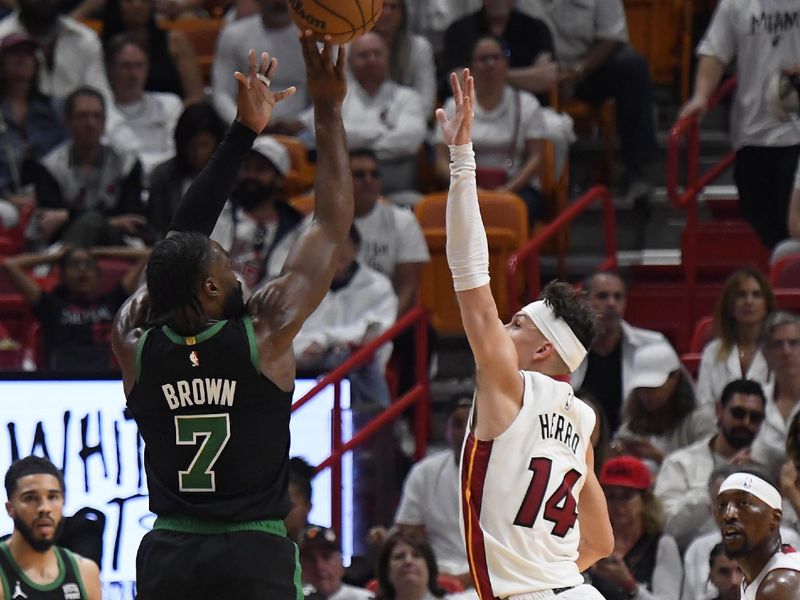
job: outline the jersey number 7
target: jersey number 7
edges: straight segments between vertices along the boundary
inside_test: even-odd
[[[560,484],[547,500],[544,505],[543,518],[553,523],[552,535],[563,538],[573,528],[578,515],[577,510],[577,503],[571,492],[573,487],[582,474],[572,468],[564,477]],[[535,457],[530,460],[529,470],[533,472],[532,479],[513,524],[531,529],[540,511],[550,478],[552,466],[552,460],[544,457]]]

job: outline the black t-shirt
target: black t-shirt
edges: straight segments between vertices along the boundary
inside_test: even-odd
[[[33,308],[33,313],[40,320],[48,354],[48,366],[51,370],[68,371],[100,371],[112,369],[113,365],[110,346],[110,332],[114,316],[129,295],[120,283],[114,290],[91,301],[76,299],[62,286],[58,286],[53,292],[43,292],[38,303]]]
[[[608,420],[609,429],[612,433],[619,428],[621,417],[621,408],[624,400],[622,396],[622,345],[621,340],[610,354],[603,356],[590,351],[587,358],[587,370],[581,387],[590,391],[597,399],[599,403],[604,410]]]
[[[532,65],[541,53],[547,52],[554,56],[554,45],[551,32],[545,22],[527,15],[516,10],[512,10],[506,29],[500,37],[506,44],[510,53],[509,59],[511,68],[526,67]],[[481,37],[491,34],[485,11],[482,9],[477,12],[457,20],[449,26],[445,33],[442,67],[445,75],[457,68],[469,66],[473,45]]]
[[[240,319],[216,322],[194,337],[183,337],[164,325],[149,329],[139,342],[136,383],[128,396],[127,405],[137,424],[145,445],[145,464],[151,509],[156,515],[168,517],[205,517],[235,522],[284,518],[288,512],[289,428],[292,393],[283,391],[261,373],[258,364],[258,350],[250,316]]]

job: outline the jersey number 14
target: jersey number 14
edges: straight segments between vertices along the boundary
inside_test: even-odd
[[[544,498],[550,478],[552,467],[552,460],[544,457],[535,457],[530,460],[529,470],[533,472],[532,479],[515,519],[514,524],[519,526],[532,528],[544,502],[543,519],[554,523],[552,534],[563,538],[573,528],[578,515],[577,510],[577,503],[571,492],[573,487],[582,474],[573,469],[565,474],[560,484],[545,502]]]

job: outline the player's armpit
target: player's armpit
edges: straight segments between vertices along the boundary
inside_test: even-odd
[[[755,600],[800,600],[800,571],[796,571],[787,569],[777,569],[767,574],[759,587]]]

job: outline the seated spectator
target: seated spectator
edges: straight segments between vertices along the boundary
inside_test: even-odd
[[[708,582],[717,589],[717,595],[712,597],[715,600],[740,600],[743,575],[737,561],[727,556],[724,551],[722,542],[720,542],[712,548],[709,558],[709,571]]]
[[[682,600],[701,600],[713,598],[717,598],[720,591],[717,587],[717,582],[711,581],[711,554],[715,546],[721,543],[722,538],[718,525],[714,530],[698,537],[693,541],[686,550],[684,558],[685,573],[682,592],[681,596]],[[713,511],[716,511],[716,502],[720,486],[725,479],[730,475],[741,470],[743,466],[735,466],[728,463],[715,469],[709,481],[708,489]],[[796,547],[800,542],[800,536],[797,532],[784,524],[780,529],[782,542]],[[746,465],[748,469],[753,469],[752,463]]]
[[[735,379],[750,379],[765,385],[769,378],[769,370],[760,345],[760,338],[765,319],[775,308],[775,298],[769,281],[758,269],[747,267],[734,272],[726,281],[714,311],[714,328],[718,335],[704,349],[698,375],[697,394],[699,405],[710,410],[719,397],[726,384]]]
[[[4,37],[0,43],[0,133],[3,149],[0,153],[0,226],[13,227],[19,222],[19,208],[36,203],[33,191],[36,163],[40,158],[64,140],[66,134],[53,101],[40,92],[37,79],[39,70],[36,53],[40,45],[24,33],[14,33]]]
[[[245,285],[251,289],[256,289],[279,275],[291,247],[301,230],[302,215],[279,198],[283,179],[290,169],[290,160],[288,152],[284,146],[269,136],[261,136],[255,140],[240,169],[237,183],[210,237],[228,251],[233,269],[239,273]]]
[[[772,382],[763,387],[767,398],[764,424],[752,447],[752,459],[762,465],[771,477],[776,479],[786,456],[786,443],[789,426],[794,416],[800,412],[800,317],[794,314],[782,311],[775,311],[764,323],[764,348],[768,364],[773,374]]]
[[[111,86],[115,102],[110,108],[106,126],[108,141],[116,148],[136,154],[142,165],[146,179],[157,164],[171,157],[175,151],[173,140],[174,129],[183,110],[183,104],[179,96],[165,92],[145,92],[145,83],[148,67],[147,49],[135,38],[126,34],[121,34],[107,43],[106,58]]]
[[[289,462],[289,475],[288,492],[290,503],[290,510],[284,519],[287,535],[295,543],[299,544],[303,536],[304,531],[311,526],[308,521],[308,516],[312,508],[312,480],[315,475],[314,468],[303,459],[299,457],[292,457]]]
[[[109,341],[112,322],[116,312],[136,287],[149,255],[149,250],[122,248],[62,248],[60,252],[48,254],[24,254],[5,258],[3,265],[8,276],[23,296],[40,322],[47,351],[47,368],[54,371],[71,372],[85,372],[115,370]],[[120,282],[112,291],[102,295],[98,293],[101,274],[96,259],[102,257],[132,259],[136,261]],[[60,283],[52,292],[45,292],[27,272],[36,265],[57,263],[60,267]]]
[[[685,448],[679,449],[668,455],[661,466],[655,486],[655,494],[662,502],[666,518],[665,531],[674,537],[681,548],[685,549],[694,537],[705,532],[714,530],[716,526],[711,517],[711,508],[708,492],[708,480],[716,465],[728,463],[740,465],[750,461],[750,447],[757,435],[764,420],[766,399],[760,384],[750,380],[738,379],[726,384],[716,405],[717,432],[709,438],[705,438]]]
[[[58,241],[75,246],[118,245],[124,243],[125,236],[147,236],[147,231],[142,200],[142,166],[133,154],[121,152],[102,143],[101,138],[105,125],[105,103],[101,94],[89,88],[79,88],[65,99],[64,109],[69,139],[44,157],[36,185],[38,209],[35,226],[29,234],[33,241],[45,245]]]
[[[313,586],[315,592],[324,600],[366,600],[375,596],[365,589],[345,584],[342,580],[345,572],[342,557],[341,547],[337,535],[333,529],[313,526],[306,529],[299,544],[300,563],[302,567],[302,577],[303,583]]]
[[[568,2],[546,2],[547,18],[552,27],[555,43],[555,55],[559,64],[559,96],[562,101],[575,97],[598,106],[611,97],[615,102],[616,126],[625,171],[622,175],[622,192],[632,201],[649,195],[652,188],[646,177],[645,168],[655,158],[657,150],[655,131],[653,88],[646,59],[629,46],[625,11],[621,0],[587,0],[579,4]]]
[[[17,10],[0,22],[0,40],[12,33],[24,33],[36,40],[43,49],[43,60],[40,59],[39,88],[44,94],[57,99],[62,99],[79,87],[86,86],[99,90],[107,100],[111,97],[105,71],[101,43],[94,31],[71,18],[59,14],[60,0],[19,0]]]
[[[342,107],[342,115],[350,148],[367,148],[374,152],[380,163],[384,193],[406,192],[415,188],[417,154],[425,138],[427,114],[421,96],[413,89],[396,83],[389,78],[389,53],[383,38],[376,33],[370,32],[351,43],[348,52],[348,63],[352,77],[348,83],[348,91]],[[308,131],[312,131],[313,110],[309,109],[302,117]]]
[[[406,478],[392,530],[422,536],[427,539],[436,557],[439,572],[455,576],[466,586],[471,587],[472,583],[466,552],[459,523],[460,482],[459,467],[460,455],[472,404],[471,396],[461,396],[452,403],[447,422],[446,438],[449,448],[429,455],[415,464]],[[378,547],[385,542],[389,534],[384,527],[375,527],[370,532],[370,543]]]
[[[294,85],[297,91],[294,95],[283,100],[275,106],[266,133],[296,135],[302,131],[305,126],[298,120],[299,114],[309,106],[305,69],[297,28],[292,21],[287,0],[260,0],[260,13],[239,20],[226,25],[218,37],[211,74],[213,104],[225,122],[232,122],[236,114],[236,80],[231,74],[237,71],[246,72],[248,52],[252,48],[266,48],[280,59],[280,67],[271,79],[271,89],[282,90]]]
[[[590,304],[598,316],[598,334],[587,356],[571,377],[571,383],[574,389],[582,388],[591,392],[598,400],[608,419],[609,428],[613,435],[619,428],[624,401],[632,391],[631,383],[634,373],[632,366],[635,353],[642,348],[654,343],[669,343],[661,333],[632,326],[623,319],[627,302],[625,282],[618,273],[605,271],[593,274],[583,284]]]
[[[605,596],[622,593],[629,598],[645,599],[676,600],[680,597],[680,585],[676,583],[682,580],[682,567],[680,555],[675,540],[663,531],[663,519],[658,499],[652,494],[650,474],[646,465],[633,456],[621,456],[608,460],[602,467],[600,479],[606,498],[615,541],[613,554],[597,562],[590,570],[592,584]]]
[[[406,0],[384,0],[380,17],[373,30],[382,37],[389,51],[389,73],[392,80],[401,85],[409,87],[417,91],[422,100],[425,115],[432,115],[436,104],[436,76],[433,49],[427,39],[410,31]]]
[[[203,81],[193,48],[184,32],[164,29],[158,26],[155,17],[153,3],[140,0],[107,0],[103,14],[103,42],[107,53],[112,39],[121,33],[127,33],[137,38],[148,56],[148,63],[145,90],[152,92],[168,92],[181,97],[186,105],[203,100]]]
[[[625,406],[625,420],[617,433],[614,445],[619,452],[633,455],[648,461],[655,472],[668,454],[706,438],[716,432],[714,418],[707,412],[698,408],[690,376],[682,367],[678,356],[669,344],[651,344],[638,350],[633,357],[631,385],[632,390]]]
[[[445,31],[452,22],[479,9],[481,4],[481,0],[406,0],[409,25],[410,30],[426,38],[438,56],[443,48]]]
[[[166,234],[170,223],[181,198],[191,183],[211,158],[214,151],[225,135],[226,128],[210,103],[200,102],[187,107],[178,120],[174,132],[175,156],[156,166],[151,175],[147,208],[147,219],[161,238]]]
[[[547,135],[543,111],[535,96],[511,87],[506,82],[509,67],[507,50],[501,40],[489,36],[479,37],[474,45],[469,66],[474,79],[475,97],[472,137],[477,166],[476,177],[478,187],[516,193],[523,198],[528,209],[529,225],[533,227],[534,221],[546,218],[544,202],[539,186],[539,175],[543,153],[543,142]],[[437,127],[436,144],[436,168],[441,182],[449,182],[449,150],[442,140],[441,130]],[[455,111],[455,100],[451,97],[445,102],[444,109],[449,115]]]
[[[444,592],[437,583],[438,571],[435,557],[430,546],[423,537],[406,532],[398,531],[389,537],[381,550],[376,570],[376,574],[379,586],[377,597],[382,600],[426,600],[445,597]]]
[[[365,265],[359,263],[357,259],[361,238],[355,226],[350,229],[349,243],[341,246],[335,274],[330,289],[317,308],[308,318],[293,342],[298,370],[326,371],[333,369],[349,357],[353,348],[366,344],[386,331],[397,319],[397,298],[387,277]],[[351,403],[355,409],[388,405],[390,401],[389,391],[384,375],[385,364],[391,351],[390,345],[385,345],[371,359],[350,372]]]
[[[558,74],[552,34],[548,26],[543,20],[524,14],[515,8],[515,0],[483,0],[481,9],[452,23],[446,30],[442,63],[444,76],[470,64],[472,47],[480,37],[493,36],[503,41],[509,54],[509,69],[507,79],[510,85],[538,94],[548,92],[557,83]]]
[[[772,266],[779,260],[787,256],[800,254],[800,162],[799,160],[795,174],[788,211],[788,220],[787,225],[789,237],[776,245],[773,251],[770,261]]]

